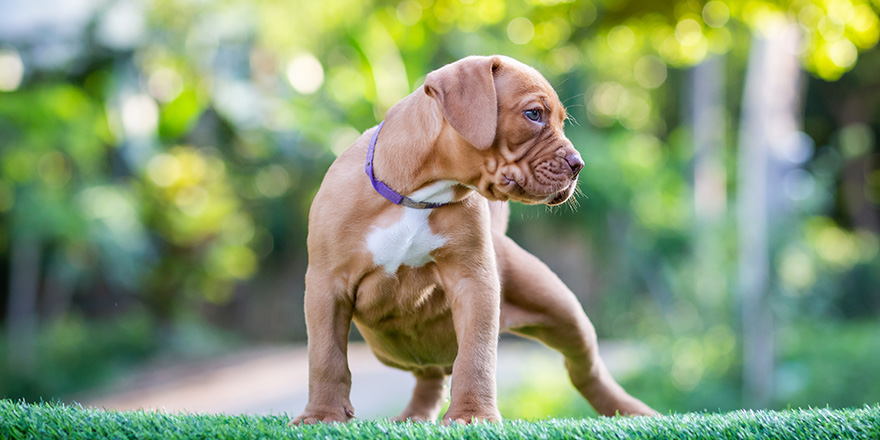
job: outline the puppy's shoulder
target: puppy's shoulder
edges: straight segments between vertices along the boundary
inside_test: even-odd
[[[439,209],[430,216],[432,230],[447,231],[454,236],[463,237],[467,241],[479,236],[488,236],[491,226],[489,201],[478,194],[472,194],[460,202]]]

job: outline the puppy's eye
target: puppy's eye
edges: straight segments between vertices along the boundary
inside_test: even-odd
[[[541,110],[539,109],[529,109],[531,110],[526,110],[524,113],[527,118],[532,121],[539,122],[541,118]]]

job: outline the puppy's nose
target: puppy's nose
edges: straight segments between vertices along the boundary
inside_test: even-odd
[[[577,176],[579,172],[585,165],[585,164],[580,155],[576,152],[566,155],[566,161],[572,170],[572,177]]]

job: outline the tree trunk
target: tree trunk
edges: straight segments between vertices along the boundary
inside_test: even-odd
[[[697,240],[695,248],[696,265],[695,298],[704,306],[717,309],[726,296],[727,282],[724,272],[724,256],[721,232],[719,226],[724,217],[727,206],[727,177],[724,165],[724,150],[726,142],[726,130],[724,88],[725,78],[725,57],[720,55],[708,58],[691,70],[692,81],[690,119],[692,126],[694,148],[693,185]]]
[[[773,317],[769,301],[770,277],[769,209],[772,202],[780,200],[778,173],[770,173],[773,166],[771,152],[781,147],[800,126],[801,71],[797,57],[798,33],[796,25],[786,24],[757,34],[753,40],[746,79],[739,136],[737,206],[739,253],[739,293],[742,302],[743,350],[743,398],[746,405],[753,408],[764,408],[772,403],[774,364],[774,346]],[[778,213],[778,205],[773,203],[774,218]]]

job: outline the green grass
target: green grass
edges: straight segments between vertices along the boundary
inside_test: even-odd
[[[700,438],[715,439],[880,439],[880,405],[854,409],[817,409],[777,411],[738,411],[719,414],[701,413],[677,414],[654,418],[549,419],[538,421],[509,420],[501,424],[483,424],[447,427],[436,424],[397,424],[385,421],[356,421],[347,424],[310,426],[297,428],[286,427],[288,416],[238,416],[105,411],[58,404],[29,404],[0,400],[0,439],[130,439],[134,438],[153,439],[388,439],[569,439],[573,438],[594,439]]]

